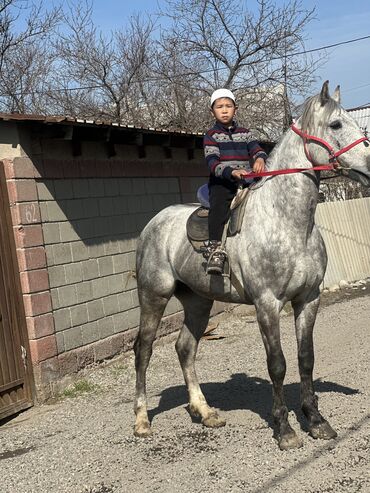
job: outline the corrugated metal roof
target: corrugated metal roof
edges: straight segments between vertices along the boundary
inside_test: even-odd
[[[199,132],[189,132],[181,130],[162,129],[158,128],[146,127],[123,124],[108,120],[93,120],[77,118],[65,116],[52,116],[32,114],[8,113],[0,113],[0,121],[28,121],[43,122],[46,124],[50,124],[54,123],[59,124],[82,125],[101,126],[107,126],[116,127],[124,129],[136,130],[148,132],[183,135],[196,136],[203,136],[203,134]]]
[[[370,133],[370,106],[365,106],[367,107],[355,108],[347,110],[351,115],[358,123],[363,131],[368,131],[366,132]]]

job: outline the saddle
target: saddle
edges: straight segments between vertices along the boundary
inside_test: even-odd
[[[195,250],[199,250],[209,238],[208,231],[208,217],[209,209],[204,206],[200,206],[189,216],[186,227],[188,239],[192,244]],[[233,236],[240,232],[241,227],[246,205],[248,198],[248,188],[243,189],[238,191],[232,202],[230,207],[231,211],[231,214],[228,226],[227,236]]]

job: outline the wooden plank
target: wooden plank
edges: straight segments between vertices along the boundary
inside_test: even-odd
[[[28,399],[24,399],[24,400],[18,402],[14,404],[14,403],[7,407],[0,408],[0,420],[17,413],[30,407],[30,404]]]
[[[24,379],[20,379],[9,382],[8,384],[7,384],[0,386],[0,393],[2,393],[11,388],[15,388],[16,387],[24,384]]]
[[[0,420],[32,405],[32,398],[33,378],[31,364],[25,369],[21,355],[22,346],[29,352],[28,337],[20,283],[18,266],[10,212],[9,201],[4,170],[1,162],[0,169],[0,312],[1,316],[0,325]]]
[[[5,340],[5,332],[3,323],[1,321],[0,326],[0,363],[1,375],[0,382],[1,384],[5,384],[10,381],[9,367],[8,360],[8,355],[7,348]],[[0,294],[0,299],[1,297],[1,292]]]
[[[4,238],[2,225],[0,227],[1,231],[0,240],[0,307],[2,315],[1,329],[1,341],[3,349],[2,356],[4,363],[3,367],[6,379],[5,383],[15,380],[19,374],[16,367],[17,363],[17,359],[15,352],[16,349],[15,344],[16,344],[15,337],[17,333],[17,330],[13,331],[10,316],[11,310],[9,296],[5,287],[5,282],[9,277],[7,266],[10,263],[1,261],[10,257],[4,246]]]

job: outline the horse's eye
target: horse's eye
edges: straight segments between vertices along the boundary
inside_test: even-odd
[[[333,122],[329,125],[331,129],[337,130],[341,128],[342,128],[342,123],[338,120],[337,120]]]

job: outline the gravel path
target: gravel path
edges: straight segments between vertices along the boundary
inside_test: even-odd
[[[148,389],[150,413],[155,433],[152,438],[145,440],[133,437],[133,395],[134,383],[133,354],[126,355],[105,366],[91,369],[81,376],[80,395],[76,388],[71,393],[73,397],[65,397],[50,405],[39,406],[21,414],[0,427],[0,493],[61,492],[75,493],[198,492],[230,492],[339,493],[370,492],[369,459],[369,344],[370,294],[350,299],[335,294],[338,302],[334,304],[323,303],[318,316],[315,334],[316,359],[315,376],[321,411],[338,433],[338,439],[330,441],[315,441],[307,435],[299,408],[299,391],[295,341],[292,316],[288,315],[282,318],[283,345],[288,367],[286,379],[286,396],[292,424],[305,441],[302,449],[280,452],[273,436],[271,417],[271,390],[265,362],[265,355],[255,318],[241,309],[219,316],[217,334],[224,338],[202,341],[197,361],[198,375],[210,404],[220,409],[227,420],[226,427],[214,430],[203,428],[201,424],[191,419],[187,410],[187,397],[173,343],[175,336],[169,336],[156,344],[148,375]]]

